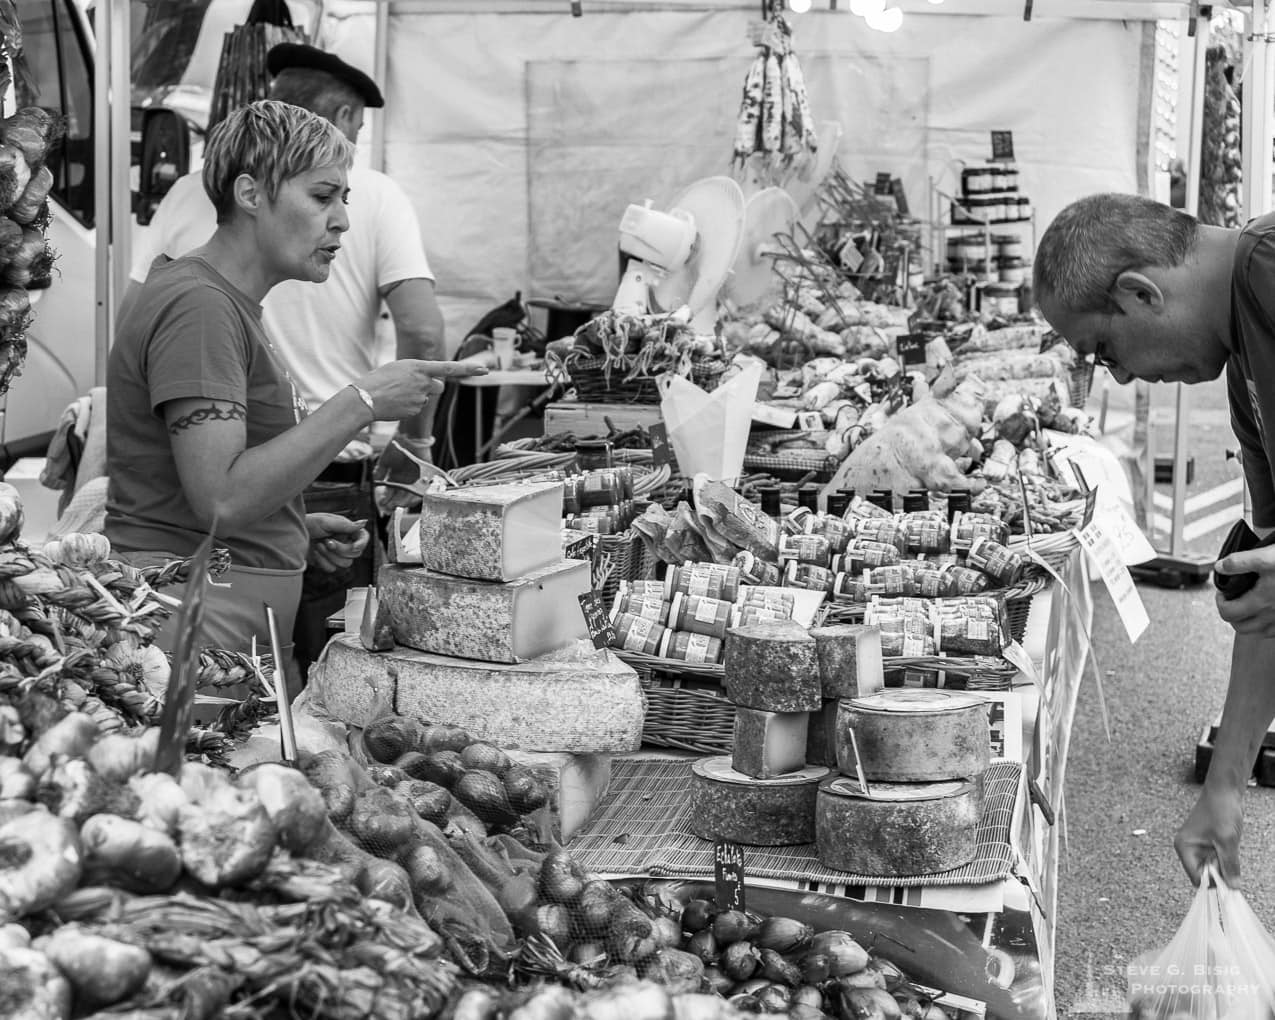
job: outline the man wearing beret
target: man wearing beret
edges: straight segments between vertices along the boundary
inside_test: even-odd
[[[262,303],[264,327],[312,411],[353,379],[383,363],[401,358],[443,359],[443,319],[435,298],[434,279],[423,247],[416,213],[403,190],[382,173],[357,165],[349,171],[349,227],[327,281],[320,285],[290,280],[276,286]],[[305,108],[333,123],[351,142],[357,141],[366,108],[383,108],[383,95],[370,77],[335,56],[308,45],[280,44],[269,50],[266,63],[273,80],[268,97]],[[216,216],[197,172],[178,180],[159,206],[133,261],[131,280],[142,283],[159,254],[177,258],[204,244],[216,229]],[[303,671],[326,641],[326,619],[343,607],[346,588],[371,583],[371,558],[335,575],[308,571],[294,636],[297,656]],[[372,446],[355,442],[305,493],[307,509],[371,520]],[[417,417],[399,422],[395,441],[420,459],[429,460],[434,411],[430,403]],[[410,483],[418,478],[417,466],[390,443],[375,466],[375,479]],[[396,351],[378,341],[377,324],[384,301],[394,323]]]

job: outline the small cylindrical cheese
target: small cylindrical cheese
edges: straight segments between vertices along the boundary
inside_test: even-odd
[[[798,712],[819,710],[822,700],[815,641],[802,626],[790,620],[736,626],[728,632],[724,657],[726,693],[729,699],[737,705],[774,712]]]
[[[822,782],[817,795],[815,828],[818,861],[827,867],[866,876],[901,877],[942,873],[967,864],[976,856],[976,835],[982,800],[980,784],[972,782],[949,782],[933,784],[870,784],[870,797],[864,797],[853,782],[842,776]]]
[[[808,767],[799,772],[768,780],[753,779],[733,769],[729,756],[698,759],[692,766],[691,808],[689,822],[692,832],[703,839],[721,839],[748,845],[775,846],[811,843],[815,838],[815,804],[819,783],[828,777],[829,770],[822,767]]]
[[[930,689],[887,689],[871,696],[841,700],[836,729],[836,746],[839,769],[845,776],[855,776],[860,767],[867,779],[893,783],[924,782],[980,777],[990,765],[990,724],[986,700],[965,692]]]

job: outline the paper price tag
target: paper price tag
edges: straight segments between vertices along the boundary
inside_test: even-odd
[[[580,533],[579,538],[573,538],[565,542],[563,553],[565,559],[591,560],[595,543],[595,536],[591,533]]]
[[[795,427],[797,412],[790,408],[779,407],[759,401],[753,405],[752,420],[780,428],[789,429]]]
[[[648,430],[650,439],[652,455],[652,464],[656,469],[671,464],[672,458],[669,442],[667,428],[663,422],[652,424]]]
[[[715,845],[714,860],[714,875],[717,906],[720,911],[733,910],[744,911],[746,907],[745,892],[745,868],[743,847],[738,844],[723,840],[718,840]]]
[[[1123,562],[1127,565],[1143,563],[1155,557],[1157,552],[1122,504],[1112,498],[1100,498],[1095,508],[1094,518],[1121,554]]]
[[[899,361],[904,367],[926,364],[926,348],[929,338],[924,334],[905,334],[898,337],[896,341],[896,349]]]
[[[1149,618],[1120,550],[1098,521],[1091,521],[1075,533],[1091,564],[1099,571],[1109,592],[1131,641],[1135,643],[1149,624]]]
[[[824,425],[822,415],[816,411],[803,411],[798,414],[797,419],[798,428],[804,431],[824,431]]]
[[[578,597],[589,635],[595,648],[600,649],[608,647],[614,644],[616,637],[615,631],[606,609],[596,592],[587,592]]]
[[[992,152],[992,162],[1014,162],[1014,157],[1013,131],[1005,130],[992,130],[991,134]]]

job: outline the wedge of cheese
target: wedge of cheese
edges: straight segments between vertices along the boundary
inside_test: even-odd
[[[437,572],[482,580],[505,581],[520,578],[562,561],[561,525],[563,506],[563,485],[557,482],[464,487],[424,496],[418,528],[422,565]]]
[[[766,712],[740,706],[736,708],[732,749],[732,763],[735,770],[754,778],[767,779],[802,770],[806,765],[807,736],[810,714],[805,712],[785,713]]]
[[[378,575],[380,602],[387,612],[395,642],[402,646],[443,655],[511,664],[534,659],[589,637],[577,598],[592,589],[589,563],[568,559],[511,582],[484,582],[417,568],[386,565]]]
[[[839,770],[846,776],[856,776],[855,751],[867,779],[893,783],[928,782],[981,777],[990,764],[991,737],[987,701],[973,693],[933,689],[891,688],[867,697],[841,700],[836,727],[836,751]]]
[[[529,767],[545,782],[550,791],[549,806],[553,833],[560,843],[566,843],[576,831],[585,824],[608,791],[611,778],[611,756],[603,754],[572,754],[563,752],[547,753],[511,750],[508,755],[516,764]]]
[[[640,748],[645,706],[637,673],[607,650],[596,651],[586,641],[556,654],[520,664],[498,664],[440,656],[404,648],[378,654],[365,651],[354,636],[342,635],[328,643],[321,667],[313,668],[310,681],[324,707],[351,725],[364,726],[373,716],[368,713],[388,701],[390,710],[433,722],[460,726],[476,738],[504,748],[584,754],[632,751]]]
[[[703,839],[722,839],[748,845],[773,846],[811,843],[815,837],[814,812],[819,783],[830,775],[824,767],[808,767],[798,772],[767,780],[754,779],[732,768],[730,757],[720,756],[700,759],[693,763],[690,826],[693,833]]]
[[[727,696],[734,704],[772,712],[806,712],[820,710],[822,701],[815,642],[802,626],[789,619],[738,626],[728,631],[724,654],[724,677]]]
[[[844,624],[835,624],[811,629],[810,634],[816,643],[823,698],[827,699],[859,697],[882,690],[884,686],[882,649],[879,629],[871,626]]]
[[[981,809],[981,784],[973,782],[950,782],[931,784],[870,784],[870,797],[864,797],[856,782],[845,777],[833,777],[819,785],[815,823],[817,859],[827,867],[864,876],[898,877],[937,874],[968,864],[977,853],[976,831]]]

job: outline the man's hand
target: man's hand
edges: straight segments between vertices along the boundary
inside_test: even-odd
[[[370,536],[366,529],[366,521],[352,521],[340,515],[325,513],[306,514],[306,525],[311,540],[307,561],[309,566],[331,573],[346,569],[362,555]]]
[[[1259,575],[1258,581],[1249,591],[1235,599],[1224,599],[1219,592],[1216,597],[1217,610],[1222,619],[1233,627],[1235,632],[1275,638],[1275,546],[1233,553],[1217,563],[1214,568],[1221,574],[1239,574],[1253,572]]]
[[[1202,869],[1211,861],[1216,861],[1222,877],[1231,888],[1237,887],[1240,879],[1239,847],[1243,823],[1242,790],[1223,786],[1211,786],[1206,782],[1205,789],[1175,838],[1175,848],[1184,867],[1194,884],[1199,885]]]
[[[420,505],[422,497],[417,493],[405,489],[419,489],[422,478],[422,462],[432,464],[432,443],[396,434],[378,458],[373,474],[374,482],[379,486],[385,486],[377,501],[381,513],[390,515],[397,506],[412,509]],[[387,482],[395,484],[386,487]]]

